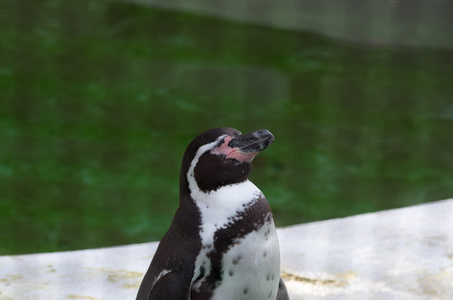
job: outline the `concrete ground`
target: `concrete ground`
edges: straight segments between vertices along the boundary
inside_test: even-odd
[[[453,299],[453,199],[416,206],[282,228],[278,230],[281,247],[282,265],[282,274],[292,300],[335,299],[349,299],[418,300]],[[0,300],[43,299],[49,300],[74,299],[134,299],[142,278],[151,260],[158,242],[100,249],[14,256],[0,256]]]

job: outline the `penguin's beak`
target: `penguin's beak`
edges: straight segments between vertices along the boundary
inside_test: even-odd
[[[275,139],[271,132],[267,130],[258,130],[245,134],[236,136],[229,142],[228,146],[235,149],[235,150],[244,154],[250,154],[254,153],[255,155],[259,152],[267,148]]]

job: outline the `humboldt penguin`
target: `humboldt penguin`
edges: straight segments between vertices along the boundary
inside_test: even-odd
[[[263,194],[248,178],[252,168],[251,163],[255,156],[270,145],[274,140],[274,136],[267,130],[259,130],[244,134],[233,128],[223,127],[209,130],[197,136],[188,146],[183,157],[180,175],[180,203],[169,229],[161,241],[138,291],[137,300],[205,300],[209,299],[228,300],[252,299],[257,300],[285,300],[289,299],[284,283],[280,276],[280,256],[278,240],[270,206]]]

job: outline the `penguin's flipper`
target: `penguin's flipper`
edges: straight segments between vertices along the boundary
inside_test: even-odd
[[[174,272],[169,272],[160,278],[153,286],[148,300],[157,300],[180,299],[188,299],[188,291],[184,288],[185,284],[178,275]]]
[[[282,279],[283,278],[280,278],[278,290],[276,300],[289,300],[289,297],[287,292],[286,287]]]

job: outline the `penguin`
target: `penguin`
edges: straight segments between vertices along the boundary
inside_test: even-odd
[[[280,276],[280,257],[279,244],[270,206],[263,194],[248,178],[252,168],[251,162],[258,153],[268,147],[274,140],[274,136],[268,130],[259,130],[244,134],[234,128],[223,127],[211,129],[198,135],[188,146],[184,154],[180,174],[180,203],[169,229],[162,239],[140,286],[136,300],[246,300],[290,300],[284,283]]]

